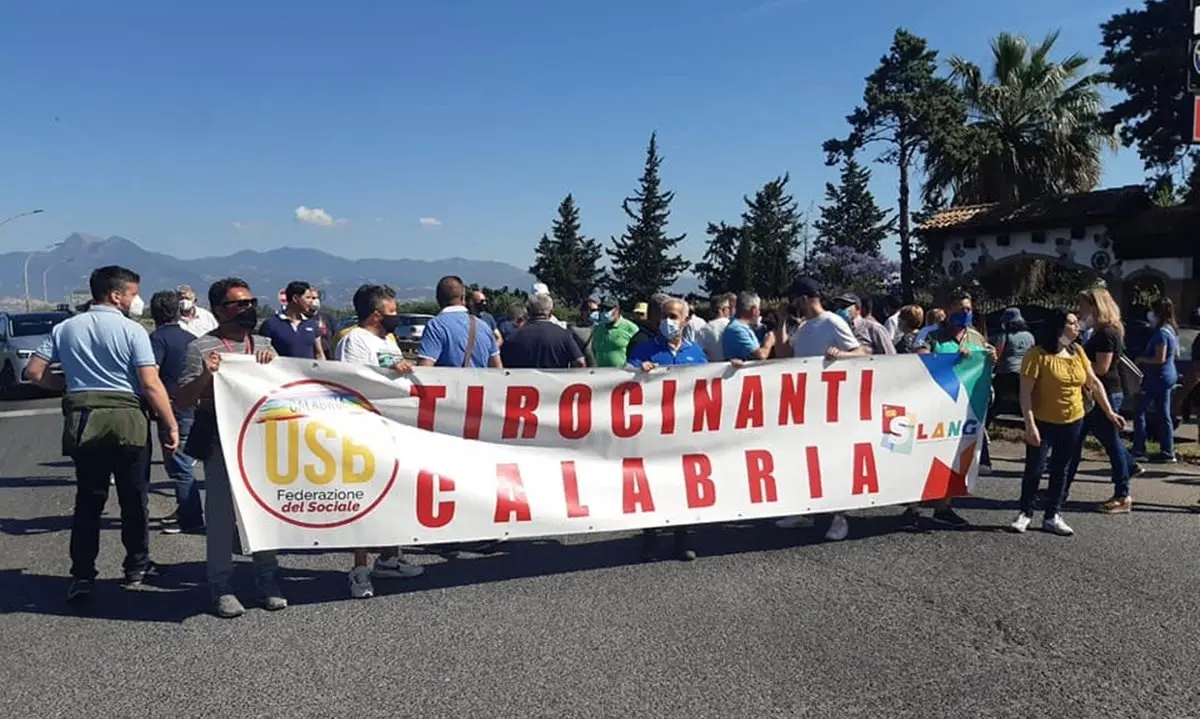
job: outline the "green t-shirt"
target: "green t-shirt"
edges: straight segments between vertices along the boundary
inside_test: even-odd
[[[984,351],[987,342],[982,334],[972,328],[967,329],[961,341],[955,338],[955,331],[946,327],[942,327],[930,334],[924,343],[932,354],[956,354],[960,351],[960,347],[965,347],[972,351]]]
[[[593,332],[592,347],[598,366],[602,367],[623,368],[626,364],[626,353],[629,342],[638,331],[638,327],[633,321],[622,318],[612,325],[597,324]]]

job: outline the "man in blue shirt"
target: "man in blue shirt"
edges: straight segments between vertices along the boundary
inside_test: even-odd
[[[325,360],[321,331],[315,318],[319,305],[318,293],[306,282],[294,281],[288,284],[285,291],[287,302],[282,312],[265,320],[259,330],[259,334],[270,339],[277,356]]]
[[[418,352],[418,366],[501,368],[500,351],[491,327],[470,313],[466,305],[466,291],[462,279],[456,276],[446,276],[439,280],[436,290],[436,298],[441,311],[425,326]]]
[[[49,389],[66,392],[63,401],[64,424],[63,451],[73,459],[77,483],[70,543],[72,580],[67,589],[67,602],[80,603],[90,600],[97,572],[95,564],[99,551],[100,524],[111,481],[116,489],[121,515],[121,534],[126,553],[123,585],[134,589],[159,572],[149,557],[148,502],[151,450],[146,403],[167,426],[164,447],[173,450],[178,447],[179,433],[166,389],[159,377],[147,330],[128,316],[138,303],[139,275],[121,266],[105,266],[92,272],[89,282],[92,299],[90,309],[58,324],[29,361],[26,372],[30,380]],[[46,371],[55,360],[61,363],[62,377]]]
[[[736,363],[755,360],[763,360],[769,358],[774,345],[774,333],[765,334],[765,342],[760,343],[756,330],[760,323],[761,311],[761,298],[753,292],[742,292],[737,297],[735,303],[735,319],[731,321],[721,334],[721,348],[725,359]]]
[[[684,339],[684,328],[688,314],[687,304],[677,298],[668,298],[662,304],[658,336],[639,345],[630,353],[628,368],[647,372],[661,366],[707,364],[708,359],[700,346]],[[674,545],[673,554],[680,561],[693,561],[696,557],[695,551],[688,546],[686,527],[678,527],[673,530]],[[654,560],[657,542],[657,534],[655,529],[645,529],[643,533],[642,561]]]
[[[200,493],[195,477],[195,460],[183,451],[194,420],[194,410],[179,407],[172,402],[175,419],[179,428],[179,447],[174,450],[167,449],[164,433],[167,427],[161,420],[158,424],[164,466],[168,476],[175,485],[177,508],[173,515],[163,521],[163,534],[198,533],[205,531]],[[181,311],[180,294],[175,291],[159,291],[151,297],[150,308],[156,327],[150,338],[160,378],[169,395],[174,397],[184,370],[189,345],[197,337],[180,325]]]

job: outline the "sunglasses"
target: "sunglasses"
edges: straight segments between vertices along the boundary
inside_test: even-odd
[[[250,298],[248,299],[234,300],[230,300],[222,302],[222,306],[227,307],[236,307],[240,309],[244,309],[258,306],[258,298]]]

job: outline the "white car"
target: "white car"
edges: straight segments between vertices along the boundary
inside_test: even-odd
[[[9,398],[16,396],[24,389],[32,385],[24,376],[24,371],[29,359],[45,338],[50,335],[52,328],[70,316],[69,312],[61,311],[47,312],[19,313],[0,313],[0,397]],[[50,365],[50,371],[61,374],[61,369],[56,362]]]

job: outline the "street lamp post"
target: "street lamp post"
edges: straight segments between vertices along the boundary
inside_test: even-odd
[[[26,312],[30,310],[30,301],[28,275],[29,264],[33,256],[37,251],[30,253],[26,258],[23,270],[23,277],[25,308]],[[18,213],[10,216],[0,221],[0,227],[14,220],[24,217],[43,213],[45,211],[39,208]]]
[[[48,286],[47,281],[49,272],[61,265],[72,263],[74,259],[73,257],[69,257],[62,261],[49,265],[43,270],[42,280],[43,296],[43,302],[49,305],[48,294]]]

